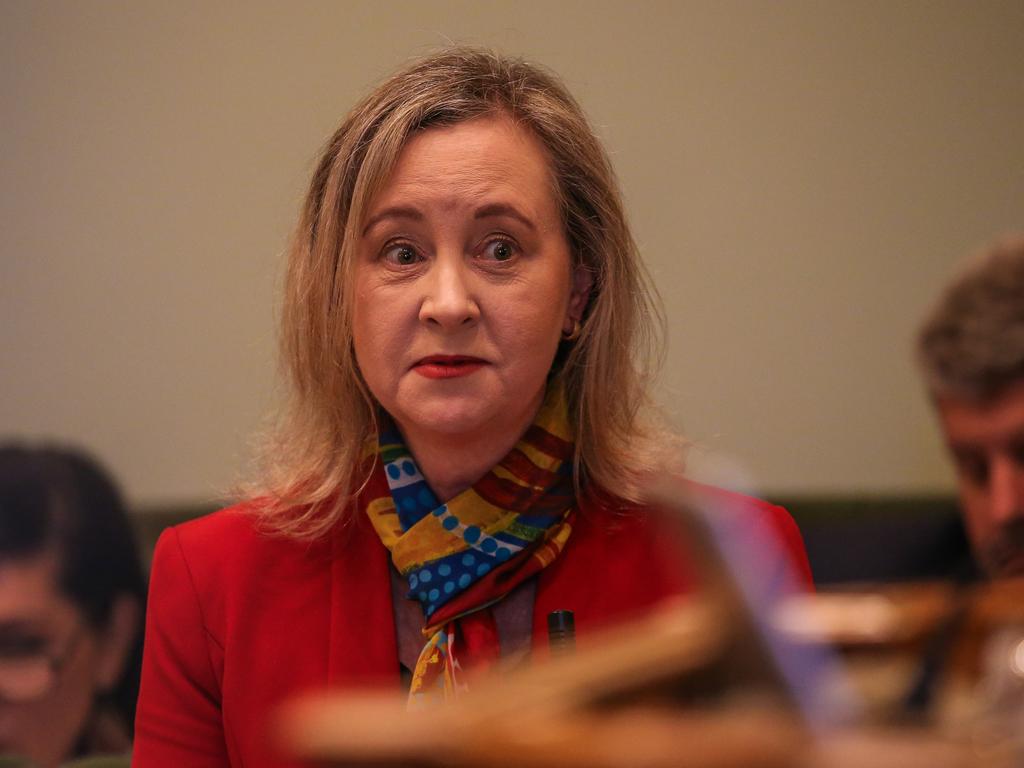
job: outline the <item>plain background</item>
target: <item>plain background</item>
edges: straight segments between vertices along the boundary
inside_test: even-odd
[[[0,2],[0,429],[4,435],[86,444],[115,471],[136,506],[208,501],[219,497],[246,468],[250,440],[275,401],[275,317],[282,253],[318,148],[357,97],[406,60],[449,42],[481,43],[546,64],[565,77],[614,157],[638,240],[667,306],[670,347],[658,395],[676,424],[700,446],[692,461],[698,475],[770,494],[912,494],[949,490],[952,480],[910,357],[914,327],[957,260],[1002,231],[1024,228],[1024,8],[1021,2],[321,2],[4,2]]]

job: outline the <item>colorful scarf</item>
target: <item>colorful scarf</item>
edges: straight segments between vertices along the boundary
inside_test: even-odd
[[[551,386],[535,420],[511,452],[474,485],[446,503],[441,503],[427,484],[391,419],[382,414],[378,440],[378,472],[384,472],[391,493],[367,500],[365,510],[400,573],[407,579],[410,590],[407,597],[419,601],[424,611],[426,644],[413,671],[409,702],[412,709],[438,700],[449,701],[466,689],[465,671],[485,669],[499,657],[498,636],[490,606],[555,560],[571,534],[575,498],[572,477],[573,443],[561,387]]]

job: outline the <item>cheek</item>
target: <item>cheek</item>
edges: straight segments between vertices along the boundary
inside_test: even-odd
[[[545,335],[557,343],[561,336],[569,309],[569,287],[561,281],[554,281],[555,285],[547,293],[543,300],[543,304],[540,311],[536,313],[536,324],[543,327],[538,329],[540,333]]]
[[[394,350],[394,346],[402,336],[400,327],[402,321],[398,303],[381,296],[374,296],[367,292],[357,299],[352,322],[353,345],[360,368],[375,365],[377,361],[387,358]],[[388,307],[387,311],[381,311],[381,307]]]
[[[960,495],[966,529],[971,540],[976,547],[983,545],[990,540],[995,526],[991,519],[987,495],[981,489],[962,488]]]
[[[357,282],[356,289],[352,298],[352,314],[351,318],[353,339],[353,346],[358,350],[366,348],[370,343],[373,335],[376,318],[372,310],[374,305],[371,300],[370,293],[366,287]]]
[[[353,347],[361,363],[363,358],[368,357],[378,345],[380,341],[379,337],[380,333],[379,323],[376,318],[357,315],[353,320],[352,333]]]
[[[527,365],[530,369],[541,368],[546,372],[553,360],[560,339],[564,317],[563,304],[554,296],[546,297],[546,301],[538,303],[536,295],[515,303],[515,307],[504,313],[501,327],[496,331],[503,336],[505,349],[515,350],[515,356],[521,364]]]
[[[378,323],[372,322],[354,323],[353,330],[353,344],[356,364],[363,378],[375,396],[380,399],[380,389],[387,378],[388,364],[388,359],[394,357],[388,353],[388,342],[383,330]]]
[[[387,312],[369,311],[353,317],[352,341],[356,366],[372,397],[390,411],[395,408],[401,384],[408,360],[408,349],[415,332],[415,319],[410,321],[407,312],[403,313],[397,302],[386,302],[380,306],[389,307]]]

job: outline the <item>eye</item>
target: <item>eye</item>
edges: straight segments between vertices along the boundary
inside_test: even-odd
[[[981,487],[988,483],[989,465],[987,459],[984,455],[970,451],[957,451],[954,455],[954,460],[959,474],[974,486]]]
[[[482,254],[482,258],[493,261],[500,262],[505,262],[510,260],[516,255],[517,249],[516,245],[510,240],[502,238],[496,238],[486,243]]]
[[[387,246],[382,254],[382,259],[389,264],[393,266],[409,266],[421,261],[421,256],[411,245],[404,243],[397,243]]]

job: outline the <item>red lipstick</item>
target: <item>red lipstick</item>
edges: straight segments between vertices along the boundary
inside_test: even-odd
[[[417,361],[413,367],[414,371],[427,378],[434,379],[442,379],[462,377],[471,374],[487,364],[484,360],[470,356],[458,355],[432,355]]]

